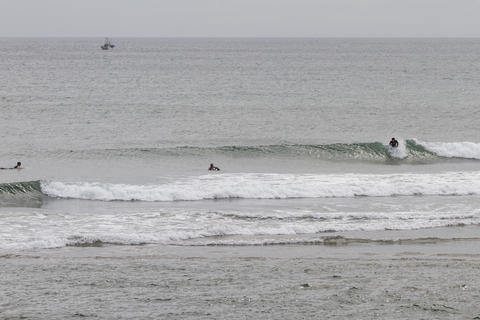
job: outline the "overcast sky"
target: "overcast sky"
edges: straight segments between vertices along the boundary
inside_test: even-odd
[[[480,37],[480,0],[0,0],[0,36],[34,36],[155,37]]]

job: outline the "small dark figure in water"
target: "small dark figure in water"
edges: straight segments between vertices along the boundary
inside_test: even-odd
[[[215,164],[211,163],[209,169],[207,170],[212,171],[219,171],[221,170],[217,167],[213,165]]]
[[[22,169],[21,164],[21,162],[17,162],[16,166],[15,166],[12,168],[7,168],[1,167],[0,170],[9,169]]]
[[[398,142],[395,138],[392,138],[389,144],[392,148],[394,148],[398,147],[399,143]]]

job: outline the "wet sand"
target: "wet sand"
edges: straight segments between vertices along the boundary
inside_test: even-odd
[[[389,244],[370,243],[341,245],[277,246],[161,246],[155,245],[133,246],[68,247],[57,249],[24,251],[18,254],[5,254],[0,257],[0,318],[5,319],[223,319],[420,319],[480,319],[480,242],[476,240],[433,241]]]

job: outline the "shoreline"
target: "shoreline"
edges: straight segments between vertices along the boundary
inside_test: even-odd
[[[474,276],[480,264],[480,248],[478,241],[464,240],[448,242],[382,245],[361,244],[337,246],[175,246],[153,245],[131,246],[75,247],[42,250],[29,250],[17,255],[13,254],[0,256],[1,277],[0,286],[7,289],[0,293],[0,317],[32,319],[73,319],[77,318],[106,319],[136,318],[149,319],[217,319],[221,318],[244,319],[312,318],[337,319],[352,317],[359,319],[403,319],[407,318],[474,319],[480,315],[477,303],[480,296],[480,279]]]

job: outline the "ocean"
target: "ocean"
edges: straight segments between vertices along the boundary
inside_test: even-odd
[[[0,212],[0,264],[5,272],[0,281],[4,290],[0,313],[2,318],[153,318],[205,319],[220,318],[344,318],[352,315],[363,319],[442,318],[474,319],[480,312],[473,302],[480,297],[478,272],[480,229],[480,90],[480,39],[112,39],[114,50],[100,50],[101,38],[1,38],[0,43],[0,168]],[[392,136],[400,141],[398,149],[387,147]],[[151,290],[160,290],[161,296],[152,299]],[[211,162],[222,170],[207,171]],[[24,169],[11,169],[20,160]],[[418,276],[405,275],[407,269]]]

